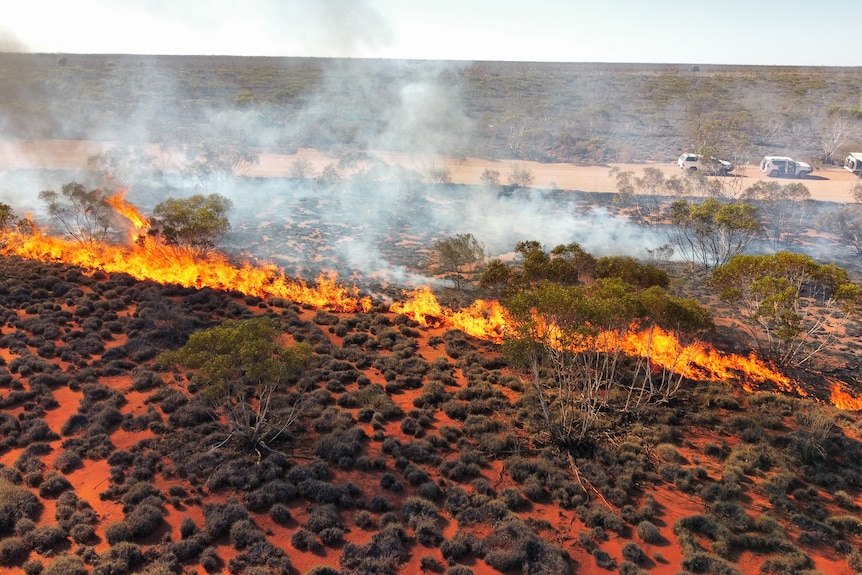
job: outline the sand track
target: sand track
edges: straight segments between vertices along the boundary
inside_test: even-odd
[[[634,164],[613,164],[605,166],[588,166],[560,163],[553,164],[516,160],[456,159],[437,157],[422,157],[410,154],[381,152],[374,155],[390,164],[395,164],[423,173],[431,167],[448,168],[452,182],[458,184],[479,184],[484,170],[497,170],[502,184],[515,167],[533,172],[535,187],[550,187],[587,192],[615,192],[615,183],[610,174],[611,167],[641,175],[646,167],[658,168],[668,176],[679,174],[680,170],[674,163]],[[89,158],[114,146],[114,143],[70,140],[49,140],[45,141],[0,141],[0,170],[33,169],[89,169],[87,162]],[[777,181],[783,184],[797,182],[806,184],[814,199],[823,201],[852,202],[851,189],[862,180],[840,167],[818,168],[811,177],[802,180],[769,178],[760,174],[756,165],[740,166],[731,177],[744,179],[738,189],[743,189],[758,181]],[[289,175],[296,160],[305,160],[318,173],[327,165],[337,163],[338,158],[317,150],[301,150],[294,154],[259,153],[260,161],[244,174],[250,177],[284,177]],[[152,153],[158,149],[153,145]]]

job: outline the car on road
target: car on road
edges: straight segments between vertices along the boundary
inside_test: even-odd
[[[807,177],[814,170],[810,165],[804,162],[793,160],[792,158],[780,156],[765,156],[762,160],[760,166],[760,171],[770,177],[780,177],[803,178]]]
[[[862,153],[850,153],[847,157],[844,165],[845,169],[852,173],[856,175],[862,176]]]
[[[730,162],[713,157],[705,158],[703,155],[691,153],[684,153],[679,156],[677,164],[682,170],[699,171],[711,175],[726,175],[734,169],[734,165]]]

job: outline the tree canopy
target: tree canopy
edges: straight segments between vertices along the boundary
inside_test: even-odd
[[[792,364],[800,365],[810,360],[821,349],[840,336],[840,329],[849,317],[857,311],[862,293],[859,286],[851,282],[845,269],[829,264],[820,264],[807,255],[789,252],[780,252],[769,255],[739,255],[714,270],[709,283],[719,294],[722,301],[728,303],[752,336],[761,354],[781,365]]]
[[[227,198],[218,194],[203,195],[197,194],[187,198],[179,199],[170,198],[156,205],[153,211],[154,219],[154,227],[158,229],[168,244],[191,248],[204,251],[213,249],[229,232],[231,227],[227,215],[232,207],[232,202]]]
[[[310,353],[309,344],[302,343],[286,346],[279,342],[282,333],[277,319],[269,315],[246,320],[229,320],[218,326],[193,333],[186,344],[177,351],[163,353],[159,358],[159,363],[180,366],[195,372],[191,383],[202,390],[202,396],[209,404],[216,415],[224,416],[230,426],[230,437],[249,447],[271,448],[271,443],[288,429],[298,417],[297,401],[288,402],[284,390],[301,372]]]

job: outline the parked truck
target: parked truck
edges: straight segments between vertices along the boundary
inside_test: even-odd
[[[771,177],[781,177],[804,178],[810,174],[813,170],[811,166],[804,162],[793,160],[792,158],[779,156],[765,156],[761,162],[760,167],[761,172]]]
[[[858,176],[862,176],[862,151],[857,153],[850,153],[847,157],[844,165],[845,169]]]

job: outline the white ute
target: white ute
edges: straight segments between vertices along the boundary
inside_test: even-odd
[[[770,177],[787,177],[804,178],[810,174],[813,170],[811,166],[804,162],[794,160],[788,157],[774,156],[765,156],[761,162],[760,167],[760,171]]]
[[[712,175],[725,175],[734,169],[733,164],[729,162],[712,157],[705,159],[701,154],[683,153],[678,159],[677,165],[683,170],[700,171]]]
[[[862,153],[850,153],[846,159],[844,165],[845,169],[858,176],[862,176]]]

